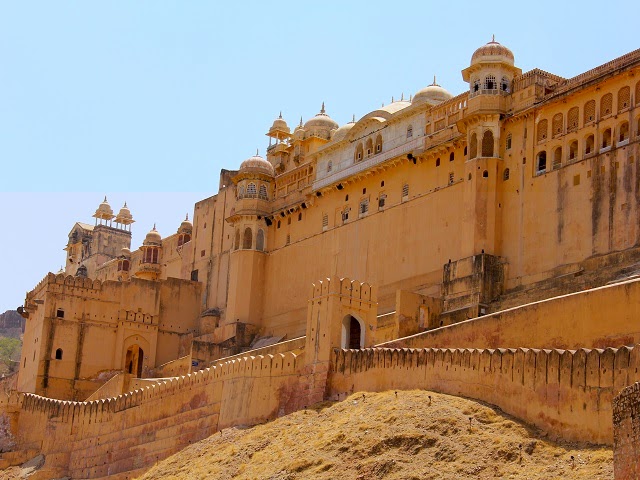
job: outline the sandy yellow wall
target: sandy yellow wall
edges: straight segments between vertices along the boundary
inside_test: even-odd
[[[528,345],[534,348],[603,348],[609,346],[633,345],[640,342],[640,302],[640,280],[634,280],[555,298],[503,311],[386,343],[383,346],[415,348],[433,347],[438,348],[480,348],[517,347]]]
[[[346,392],[421,388],[485,401],[526,422],[535,425],[557,438],[607,444],[611,445],[613,438],[611,401],[622,388],[639,379],[640,350],[623,346],[619,349],[583,349],[576,351],[556,350],[512,349],[485,350],[471,349],[385,349],[343,350],[335,352],[334,369],[330,376],[330,394],[338,397]]]

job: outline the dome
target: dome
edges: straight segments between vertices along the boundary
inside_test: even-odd
[[[131,251],[129,248],[125,247],[123,247],[120,252],[120,256],[124,256],[127,257],[131,255]]]
[[[104,200],[99,206],[93,216],[97,218],[106,219],[111,220],[114,216],[113,211],[107,200],[107,197],[105,196]]]
[[[332,137],[332,140],[336,142],[341,140],[345,138],[347,134],[350,130],[355,124],[355,118],[350,122],[346,124],[339,127],[334,133]]]
[[[471,65],[482,62],[491,62],[502,61],[514,66],[514,56],[510,49],[495,41],[495,36],[491,42],[477,49],[473,54],[471,60]]]
[[[325,112],[324,101],[322,104],[321,111],[315,116],[309,120],[304,124],[304,129],[307,130],[311,128],[321,128],[330,130],[335,129],[339,127],[337,123],[328,115]]]
[[[193,225],[191,221],[189,221],[189,219],[188,214],[187,214],[185,219],[181,224],[178,230],[178,233],[190,233],[193,229]]]
[[[454,96],[437,84],[434,76],[434,83],[422,89],[416,93],[412,100],[412,104],[422,103],[422,102],[434,104],[443,102],[452,98]]]
[[[256,155],[249,158],[241,163],[240,167],[239,172],[242,173],[252,172],[265,174],[270,176],[274,176],[274,169],[271,163],[260,156],[256,151]]]
[[[286,122],[283,118],[281,111],[279,117],[275,119],[269,131],[280,131],[288,133],[290,132],[290,129]]]
[[[157,232],[155,224],[152,230],[147,234],[143,243],[143,245],[161,245],[161,235]]]
[[[134,222],[131,212],[125,202],[123,206],[114,220],[118,223],[125,224],[129,224]]]

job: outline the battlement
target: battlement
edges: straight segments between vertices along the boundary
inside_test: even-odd
[[[367,307],[377,302],[377,288],[365,282],[360,282],[352,280],[347,277],[342,278],[336,277],[332,277],[313,283],[310,298],[310,302],[315,301],[332,296],[339,298],[342,304],[358,308]]]

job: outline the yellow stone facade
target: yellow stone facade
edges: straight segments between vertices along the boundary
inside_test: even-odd
[[[4,406],[21,436],[20,447],[56,453],[50,468],[88,478],[143,470],[160,451],[164,455],[230,424],[259,422],[326,398],[339,398],[351,389],[429,388],[486,400],[562,438],[612,443],[611,400],[621,388],[638,380],[640,330],[636,321],[640,282],[634,279],[640,270],[640,49],[568,80],[538,69],[522,73],[509,49],[493,40],[475,51],[461,73],[470,88],[456,97],[435,83],[339,127],[322,104],[319,114],[292,129],[280,115],[269,129],[266,156],[252,155],[235,170],[221,170],[218,194],[200,201],[173,234],[163,237],[154,226],[138,249],[131,249],[132,214],[125,204],[116,215],[105,197],[94,214],[95,224],[76,223],[69,234],[65,272],[48,275],[28,296],[21,311],[27,319],[17,393]],[[139,465],[113,427],[125,424],[131,438],[149,450]],[[59,417],[60,438],[44,438],[30,426],[48,424]],[[154,421],[163,432],[163,441],[146,436]],[[183,376],[165,383],[157,378]],[[251,348],[254,356],[240,355]]]

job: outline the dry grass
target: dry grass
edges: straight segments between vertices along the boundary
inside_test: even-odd
[[[310,478],[317,479],[546,479],[613,479],[612,449],[567,443],[555,443],[545,439],[541,433],[523,425],[495,409],[471,400],[423,391],[398,391],[373,394],[355,394],[340,403],[327,403],[251,428],[229,428],[185,449],[155,466],[142,477],[146,480],[165,479],[262,479],[282,480]]]

